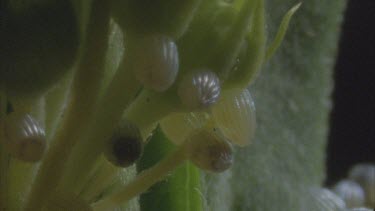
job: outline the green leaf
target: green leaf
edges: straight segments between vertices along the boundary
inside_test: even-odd
[[[202,211],[202,194],[200,191],[200,171],[192,164],[188,162],[179,167],[163,181],[156,184],[147,192],[140,196],[141,211],[156,210],[154,209],[166,211],[170,210],[187,211]],[[153,137],[145,147],[144,155],[137,166],[139,172],[150,167],[164,157],[176,147],[166,138],[160,129],[157,129]]]

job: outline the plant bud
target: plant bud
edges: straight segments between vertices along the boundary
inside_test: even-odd
[[[351,170],[348,177],[356,182],[362,187],[365,193],[366,199],[366,203],[365,201],[366,206],[373,207],[375,207],[375,165],[369,164],[360,164],[355,166],[354,166]]]
[[[5,127],[5,145],[10,153],[13,157],[26,162],[35,162],[41,160],[46,148],[46,141],[44,129],[33,117],[28,114],[24,114],[15,112],[12,112],[6,116],[4,121]]]
[[[182,80],[178,88],[178,94],[183,105],[190,109],[199,109],[206,108],[212,105],[217,102],[220,96],[221,89],[220,84],[219,78],[214,72],[206,70],[200,70],[190,74],[186,75]]]
[[[168,37],[163,35],[147,35],[137,38],[136,46],[134,44],[132,49],[130,49],[132,55],[135,74],[136,78],[147,88],[160,92],[167,90],[174,82],[177,76],[179,68],[179,63],[178,52],[177,47],[174,41]]]
[[[151,0],[153,1],[145,0],[111,0],[111,10],[114,18],[122,28],[128,32],[133,33],[149,34],[150,33],[159,33],[168,35],[176,39],[182,35],[187,29],[192,19],[197,8],[200,4],[202,0]]]
[[[242,90],[238,89],[234,89],[224,93],[216,105],[212,107],[212,115],[214,120],[225,136],[234,143],[240,146],[245,146],[251,143],[252,139],[254,138],[256,126],[256,119],[254,102],[249,91],[246,89]]]
[[[127,167],[135,163],[136,160],[141,156],[143,149],[143,144],[141,134],[138,127],[126,120],[122,120],[119,125],[115,130],[112,137],[106,145],[104,153],[108,161],[109,161],[114,165],[120,167]]]
[[[8,0],[4,10],[4,23],[1,29],[1,37],[0,44],[2,53],[0,55],[0,85],[6,86],[7,92],[10,96],[30,96],[42,94],[49,88],[69,70],[74,63],[78,49],[79,37],[78,27],[75,13],[70,1],[22,1],[23,3]]]
[[[349,180],[342,180],[333,187],[333,191],[342,199],[343,199],[346,204],[347,207],[350,208],[359,207],[364,205],[365,197],[364,191],[363,190],[360,185],[353,181]]]
[[[214,131],[201,129],[193,133],[185,143],[188,144],[187,149],[188,156],[191,161],[201,169],[218,173],[226,170],[232,165],[233,161],[233,150],[231,146],[224,137],[219,134],[218,131]]]

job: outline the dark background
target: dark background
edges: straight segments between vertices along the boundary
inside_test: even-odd
[[[371,162],[375,164],[375,0],[349,0],[342,31],[338,57],[335,69],[335,89],[333,95],[334,104],[331,116],[331,128],[329,136],[329,142],[327,150],[327,185],[332,185],[339,179],[344,178],[352,165],[362,162]]]

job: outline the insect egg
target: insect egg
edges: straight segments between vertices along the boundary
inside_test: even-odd
[[[122,120],[118,127],[113,134],[106,146],[104,153],[108,161],[109,161],[114,165],[120,167],[127,167],[133,164],[141,155],[143,150],[143,146],[141,134],[138,127],[126,120]]]
[[[364,191],[365,192],[366,200],[365,205],[371,207],[375,207],[375,165],[369,164],[361,164],[354,166],[350,171],[348,177],[352,180],[356,181],[359,185],[360,184]]]
[[[240,146],[244,146],[249,145],[255,134],[256,124],[255,108],[253,100],[249,90],[246,89],[242,90],[238,89],[234,89],[223,93],[222,97],[215,106],[212,107],[212,114],[213,118],[218,126],[222,131],[225,137],[226,137],[234,143]]]
[[[184,77],[179,85],[178,90],[178,94],[183,105],[184,105],[188,108],[193,109],[199,109],[208,107],[217,102],[220,96],[221,89],[220,85],[220,81],[218,77],[214,72],[207,70],[198,70],[193,73],[189,74]]]
[[[153,90],[160,92],[167,90],[174,82],[177,76],[178,71],[179,67],[179,60],[177,47],[174,41],[170,38],[166,36],[162,35],[145,35],[137,39],[137,45],[133,47],[133,61],[135,73],[136,78],[146,87]]]
[[[317,205],[320,211],[321,210],[325,210],[329,211],[338,210],[342,210],[346,208],[345,202],[339,197],[334,193],[328,189],[324,188],[312,188],[311,190],[310,188],[310,193],[314,200],[316,200]]]
[[[193,134],[187,140],[186,144],[188,144],[187,151],[189,158],[195,165],[204,170],[215,172],[222,172],[228,169],[232,165],[233,161],[233,151],[232,147],[226,139],[218,133],[211,130],[200,129],[191,133]]]
[[[30,162],[34,162],[39,161],[42,157],[46,148],[46,141],[44,129],[31,115],[14,112],[12,112],[5,117],[5,145],[10,153],[13,157],[23,161]]]
[[[365,195],[363,190],[360,185],[353,181],[349,180],[343,180],[339,182],[334,186],[333,191],[342,199],[343,199],[346,204],[347,207],[350,208],[359,207],[364,205]]]

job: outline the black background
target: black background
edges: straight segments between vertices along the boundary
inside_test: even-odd
[[[333,95],[334,104],[331,116],[331,128],[329,136],[329,142],[327,150],[327,179],[326,184],[331,185],[339,179],[344,178],[351,166],[356,163],[365,162],[375,163],[375,0],[351,0],[348,3],[340,41],[338,58],[335,69],[335,89]]]

